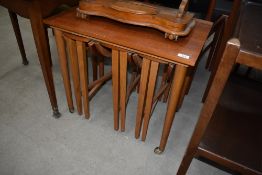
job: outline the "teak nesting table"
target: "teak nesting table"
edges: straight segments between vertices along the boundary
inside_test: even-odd
[[[119,127],[119,110],[121,121],[121,130],[124,131],[126,107],[126,96],[127,56],[127,52],[132,52],[137,53],[143,57],[143,67],[147,69],[147,73],[140,76],[146,80],[142,86],[147,86],[147,94],[153,91],[155,84],[159,63],[165,63],[172,64],[176,66],[169,98],[160,144],[156,151],[160,153],[164,151],[170,131],[175,115],[176,110],[182,90],[185,85],[188,69],[197,65],[199,59],[198,58],[210,31],[212,23],[197,19],[195,27],[187,37],[182,37],[177,41],[173,41],[164,38],[162,33],[156,30],[148,28],[125,24],[104,18],[91,16],[88,20],[81,19],[76,17],[76,9],[75,8],[44,20],[44,23],[54,29],[57,42],[57,46],[61,53],[65,53],[64,36],[70,35],[76,44],[77,55],[82,58],[84,54],[82,53],[86,42],[93,41],[105,44],[112,49],[112,70],[113,92],[114,120],[114,127],[117,131]],[[61,54],[60,56],[60,63],[66,66],[66,61],[61,61]],[[67,69],[61,73],[68,77]],[[67,92],[68,98],[70,99],[71,88]],[[79,71],[81,75],[82,68],[80,67]],[[84,79],[80,75],[80,81]],[[139,99],[139,103],[145,103]],[[137,108],[142,108],[139,104]],[[70,82],[63,81],[65,84]]]

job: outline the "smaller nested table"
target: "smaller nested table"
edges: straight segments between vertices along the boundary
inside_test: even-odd
[[[95,42],[99,42],[106,45],[112,49],[112,70],[113,92],[114,120],[114,126],[115,130],[119,130],[119,112],[120,110],[121,125],[121,129],[123,132],[125,127],[126,105],[126,94],[127,56],[127,52],[132,52],[137,53],[143,57],[143,62],[141,80],[140,86],[145,86],[144,91],[139,93],[146,93],[145,98],[139,98],[138,104],[145,103],[146,101],[151,102],[145,99],[152,95],[154,89],[159,63],[166,63],[176,65],[175,74],[172,81],[172,84],[162,135],[158,152],[164,151],[175,114],[175,113],[187,74],[188,69],[197,66],[198,58],[207,37],[212,26],[212,23],[201,20],[196,20],[196,25],[192,32],[186,38],[181,38],[175,42],[164,38],[162,32],[148,28],[125,24],[104,18],[91,16],[87,21],[76,17],[76,9],[71,10],[49,18],[44,20],[44,23],[48,25],[60,34],[55,36],[57,40],[63,41],[63,36],[69,34],[75,36],[73,39],[78,43],[79,47],[83,47],[82,42],[87,42],[91,40]],[[144,106],[151,106],[144,104],[142,105],[138,105],[138,110],[145,111]],[[142,121],[137,120],[136,126],[138,131]],[[65,45],[61,41],[58,47],[63,50]],[[71,94],[70,89],[69,88],[67,94]]]

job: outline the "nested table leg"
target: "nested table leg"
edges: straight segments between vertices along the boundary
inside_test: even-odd
[[[121,51],[113,49],[112,52],[112,70],[113,90],[113,95],[114,115],[114,129],[117,130],[119,129],[119,111],[120,109],[121,119],[121,131],[125,131],[125,127],[126,109],[126,99],[127,79],[127,52],[125,51]]]
[[[73,83],[75,95],[77,107],[78,113],[80,115],[82,115],[82,107],[81,92],[80,85],[78,61],[76,49],[76,42],[74,40],[67,38],[66,39],[66,40],[68,48],[70,62],[71,72],[72,70]]]
[[[151,116],[152,106],[154,94],[157,77],[158,70],[159,66],[159,63],[157,62],[151,61],[150,72],[149,74],[148,87],[146,98],[146,102],[144,112],[144,117],[142,135],[142,141],[145,141],[148,128],[149,122]]]
[[[60,65],[61,72],[65,89],[68,106],[71,113],[74,112],[73,100],[72,99],[72,94],[70,82],[70,78],[68,68],[68,66],[66,54],[65,45],[62,32],[56,29],[54,29],[55,37],[57,46]]]
[[[125,51],[120,51],[120,105],[121,123],[121,131],[123,132],[125,131],[125,127],[126,111],[126,102],[127,84],[127,52]]]
[[[16,13],[12,12],[13,11],[8,10],[10,18],[11,18],[11,20],[14,31],[16,37],[20,52],[22,57],[22,61],[24,65],[28,65],[28,60],[27,60],[25,51],[22,38],[21,35],[21,34],[18,21]]]
[[[114,49],[112,49],[112,73],[113,93],[112,91],[113,97],[113,102],[114,120],[114,129],[117,130],[119,129],[119,51]]]
[[[37,1],[32,1],[32,5],[29,9],[29,16],[31,24],[33,34],[35,43],[36,45],[38,55],[41,67],[44,78],[48,93],[52,108],[53,112],[55,118],[59,118],[61,115],[58,109],[57,101],[56,96],[54,85],[53,77],[52,73],[50,53],[49,50],[48,37],[46,34],[46,29],[42,21],[43,18],[40,12],[40,7]]]
[[[187,69],[187,67],[180,65],[176,65],[175,74],[173,78],[172,85],[170,93],[170,97],[169,97],[167,110],[166,114],[160,143],[159,147],[155,148],[155,150],[154,150],[156,154],[160,154],[164,151],[168,138],[173,121],[175,117],[176,108],[177,108],[179,101],[180,96],[183,86],[186,75]]]
[[[143,59],[141,73],[140,85],[139,92],[138,103],[136,119],[135,132],[135,138],[138,139],[140,135],[143,118],[143,114],[145,103],[145,99],[147,91],[147,86],[151,61],[147,59]]]
[[[89,99],[88,82],[88,64],[86,55],[86,47],[85,43],[80,41],[76,41],[77,51],[79,67],[81,87],[83,99],[83,103],[84,109],[85,118],[87,118],[87,120],[90,116],[89,107]]]

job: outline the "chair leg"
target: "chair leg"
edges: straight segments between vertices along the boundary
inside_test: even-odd
[[[12,12],[13,11],[8,10],[10,18],[11,18],[11,20],[14,32],[15,32],[15,34],[19,48],[22,58],[22,61],[24,65],[28,65],[29,62],[28,61],[26,57],[25,49],[24,48],[23,41],[22,39],[20,30],[18,21],[16,13]]]

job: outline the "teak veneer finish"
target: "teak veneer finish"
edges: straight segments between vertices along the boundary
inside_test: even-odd
[[[63,12],[60,14],[49,18],[43,21],[46,24],[64,31],[78,35],[89,37],[102,42],[113,44],[120,48],[128,48],[128,50],[133,51],[140,54],[144,56],[149,56],[156,59],[164,62],[168,62],[182,64],[188,66],[193,66],[197,63],[198,57],[204,44],[213,23],[205,21],[196,19],[196,25],[190,34],[186,37],[182,38],[178,41],[171,41],[163,38],[161,32],[153,29],[125,24],[108,19],[92,16],[87,20],[80,19],[76,17],[76,13],[75,9],[71,9],[73,10],[67,12]],[[189,59],[183,58],[178,55],[184,55],[189,56]]]
[[[143,135],[141,140],[145,139],[146,132],[151,112],[154,89],[159,63],[176,64],[175,76],[169,81],[172,82],[168,105],[161,139],[160,146],[155,149],[156,154],[164,151],[175,115],[186,75],[188,68],[196,66],[198,58],[206,39],[212,26],[210,22],[206,22],[202,20],[196,20],[196,25],[193,31],[186,37],[176,42],[163,38],[161,32],[154,29],[125,24],[112,20],[100,17],[90,16],[89,20],[84,20],[76,17],[76,10],[74,9],[62,13],[44,20],[44,23],[55,29],[55,31],[60,31],[65,35],[71,35],[70,37],[77,41],[86,42],[99,42],[106,45],[112,50],[112,71],[114,115],[114,129],[119,130],[119,123],[123,132],[125,128],[126,102],[128,98],[127,93],[127,60],[128,58],[127,53],[137,53],[143,57],[142,72],[140,81],[139,100],[138,112],[137,119],[140,118],[144,110],[146,111]],[[140,127],[135,129],[137,137],[142,125],[141,120],[137,120],[136,125]],[[121,123],[118,122],[121,118]]]
[[[195,20],[193,18],[194,14],[186,11],[187,9],[188,1],[185,0],[181,2],[179,9],[174,9],[155,5],[147,3],[130,0],[81,0],[79,3],[79,7],[77,10],[77,16],[88,19],[90,15],[100,16],[108,18],[125,23],[130,24],[149,27],[157,29],[161,31],[165,32],[165,37],[171,39],[171,40],[175,39],[177,40],[179,36],[185,36],[189,34],[195,24]]]

